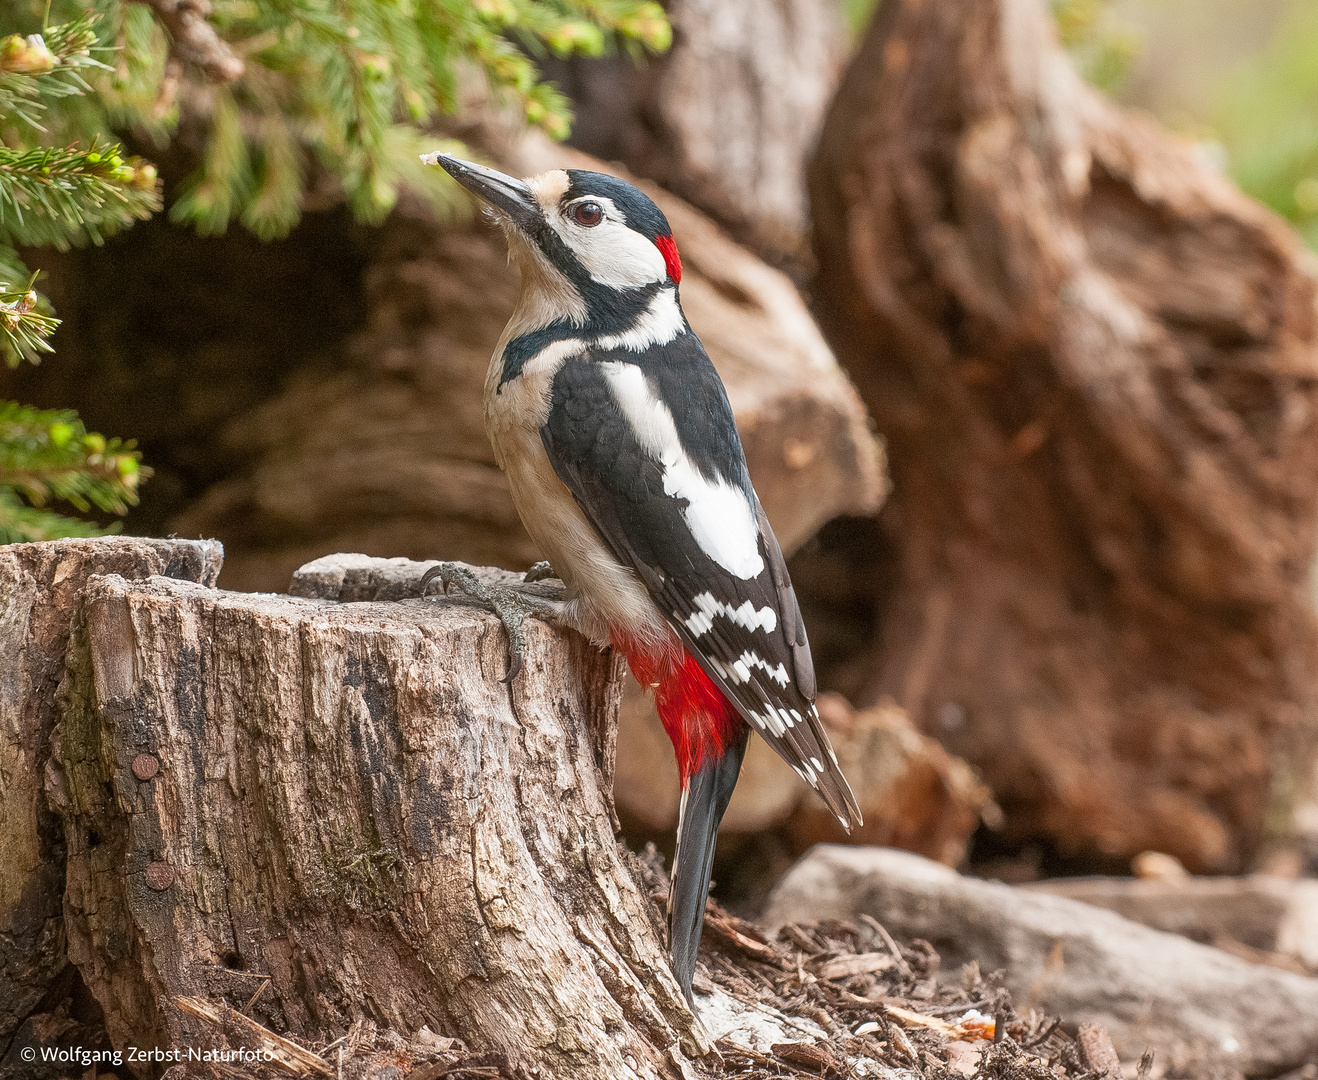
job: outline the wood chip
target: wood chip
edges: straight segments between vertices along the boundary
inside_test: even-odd
[[[973,1077],[980,1067],[982,1042],[978,1046],[964,1041],[949,1041],[944,1050],[948,1071],[967,1077]]]
[[[1093,1072],[1106,1074],[1112,1077],[1120,1077],[1122,1073],[1120,1062],[1109,1034],[1102,1026],[1092,1023],[1081,1023],[1078,1028],[1077,1039],[1081,1047],[1086,1063]]]
[[[837,979],[883,971],[897,966],[897,961],[888,953],[864,953],[843,956],[827,961],[818,968],[818,976],[823,979]]]
[[[792,1065],[822,1074],[839,1069],[839,1060],[829,1047],[818,1043],[795,1042],[772,1044],[771,1051],[773,1057]]]
[[[965,1040],[993,1039],[995,1023],[992,1018],[983,1016],[974,1010],[968,1010],[967,1014],[954,1023],[939,1017],[915,1012],[899,1006],[885,1005],[884,1010],[887,1015],[910,1027],[922,1027],[940,1032],[950,1039]]]
[[[704,925],[706,933],[711,934],[719,943],[732,948],[752,958],[766,963],[777,964],[779,956],[772,947],[747,933],[748,924],[739,919],[707,910]]]
[[[822,949],[807,935],[803,928],[793,924],[787,924],[780,928],[779,937],[785,938],[803,952],[809,955],[817,955]]]
[[[956,1026],[936,1016],[917,1013],[898,1006],[886,1005],[885,1010],[886,1014],[909,1027],[923,1027],[941,1032],[949,1036]]]
[[[867,913],[862,913],[859,917],[861,921],[879,934],[889,949],[903,975],[910,977],[912,972],[908,964],[902,956],[900,949],[895,941],[885,927],[876,919]]]
[[[207,1022],[220,1034],[237,1038],[245,1048],[267,1052],[270,1056],[270,1062],[295,1077],[303,1077],[314,1074],[331,1078],[336,1074],[323,1059],[295,1043],[278,1035],[229,1006],[211,1002],[201,998],[178,996],[174,1000],[179,1009]]]

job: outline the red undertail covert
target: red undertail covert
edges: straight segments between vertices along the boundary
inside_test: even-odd
[[[678,644],[656,650],[644,650],[627,636],[615,633],[612,645],[627,658],[633,674],[643,687],[653,691],[658,714],[673,744],[683,789],[688,786],[689,777],[706,763],[721,758],[729,746],[744,729],[745,721],[691,655]]]

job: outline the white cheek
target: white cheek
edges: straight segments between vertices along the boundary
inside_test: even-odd
[[[591,230],[555,222],[553,226],[595,282],[614,287],[633,288],[667,279],[667,268],[663,255],[654,244],[637,232],[618,222],[607,219]]]

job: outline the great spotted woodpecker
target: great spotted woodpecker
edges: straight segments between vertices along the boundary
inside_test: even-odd
[[[668,903],[674,972],[689,1003],[717,830],[737,781],[750,729],[754,729],[817,791],[848,830],[861,823],[861,814],[817,715],[815,675],[802,617],[778,543],[752,487],[725,388],[679,306],[680,258],[665,215],[642,191],[612,176],[580,170],[555,170],[523,182],[479,165],[440,154],[427,156],[495,210],[522,275],[522,296],[493,354],[485,384],[486,428],[525,527],[567,588],[562,601],[547,606],[552,617],[623,653],[639,682],[653,690],[659,716],[674,746],[682,787],[677,848]],[[489,592],[459,573],[456,581],[469,592]],[[507,596],[493,598],[506,622],[512,606]],[[521,643],[510,625],[510,644]]]

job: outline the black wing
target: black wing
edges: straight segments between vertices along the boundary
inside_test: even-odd
[[[617,559],[632,567],[687,648],[751,726],[823,797],[832,811],[847,828],[861,823],[861,814],[820,723],[814,702],[817,687],[805,628],[780,548],[751,486],[724,388],[698,339],[688,332],[660,347],[643,352],[591,350],[563,365],[553,380],[549,415],[540,432],[552,465]],[[692,500],[665,490],[665,476],[694,469],[705,481],[722,482],[719,504],[729,507],[729,529],[752,529],[760,570],[746,578],[725,569],[703,546],[685,515]],[[661,401],[671,422],[640,425]],[[619,373],[629,386],[649,393],[647,400],[619,393]]]

